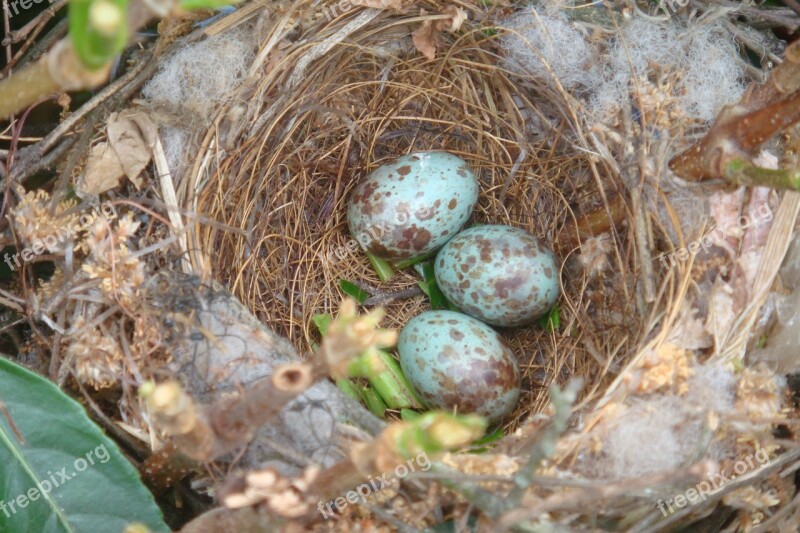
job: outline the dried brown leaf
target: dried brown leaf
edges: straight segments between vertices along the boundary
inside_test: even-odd
[[[82,198],[102,193],[119,186],[125,173],[121,163],[116,153],[105,141],[97,144],[91,148],[85,170],[82,176],[78,178],[76,185],[76,194]]]
[[[430,61],[435,60],[436,50],[437,49],[436,42],[438,33],[434,27],[432,21],[425,21],[422,26],[413,32],[412,35],[413,42],[417,50],[425,56]]]
[[[143,183],[140,177],[141,173],[150,161],[154,144],[157,137],[157,127],[145,113],[114,113],[109,117],[107,128],[109,143],[114,150],[125,173],[138,190],[142,187]]]
[[[442,41],[441,36],[441,32],[445,31],[452,32],[457,32],[468,17],[466,11],[460,8],[453,6],[448,6],[439,14],[444,15],[449,15],[449,18],[441,18],[434,20],[427,20],[423,22],[422,26],[412,33],[413,42],[417,50],[421,53],[431,62],[435,58],[436,52]],[[426,15],[425,10],[422,10],[422,16]]]

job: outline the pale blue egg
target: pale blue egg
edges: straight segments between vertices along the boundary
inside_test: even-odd
[[[381,258],[396,261],[418,258],[435,252],[458,232],[468,219],[477,201],[479,189],[477,178],[463,159],[447,152],[421,152],[400,157],[394,161],[383,165],[365,177],[356,187],[351,195],[347,213],[350,232],[366,250]]]
[[[469,316],[453,311],[427,311],[411,319],[401,331],[398,342],[401,369],[408,380],[428,407],[449,410],[456,408],[459,413],[473,413],[487,417],[490,422],[497,422],[513,411],[520,393],[520,373],[514,354],[501,337],[492,328]]]
[[[483,225],[464,230],[447,243],[439,252],[435,261],[435,275],[438,285],[445,296],[462,311],[489,324],[499,326],[515,326],[529,323],[546,313],[555,303],[560,293],[558,262],[553,252],[544,246],[536,237],[521,229],[500,225]]]

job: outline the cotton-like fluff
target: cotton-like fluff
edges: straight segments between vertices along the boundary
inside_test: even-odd
[[[506,32],[501,39],[501,45],[506,52],[505,67],[521,75],[530,76],[552,84],[554,75],[566,89],[574,89],[589,86],[596,81],[597,69],[593,66],[596,60],[591,47],[583,35],[564,15],[553,10],[548,12],[529,8],[509,18],[504,24]]]
[[[242,30],[220,34],[182,48],[164,62],[154,76],[142,89],[142,95],[149,104],[170,113],[182,114],[182,122],[207,122],[215,110],[230,97],[231,91],[242,82],[254,57],[252,37]]]
[[[254,58],[255,39],[253,32],[241,30],[223,33],[183,47],[161,64],[160,68],[150,81],[146,83],[142,90],[145,103],[161,121],[160,134],[168,164],[174,178],[178,178],[185,165],[186,154],[191,153],[190,144],[198,131],[207,128],[216,110],[229,100],[235,89],[242,83]]]
[[[736,61],[738,53],[732,38],[720,25],[698,25],[686,28],[670,21],[658,23],[636,18],[628,22],[612,41],[608,49],[601,81],[590,100],[590,108],[600,116],[615,111],[627,100],[638,79],[646,79],[656,74],[655,69],[668,76],[674,75],[677,80],[673,87],[672,95],[678,100],[684,114],[689,118],[705,121],[713,120],[723,105],[735,103],[741,96],[745,88],[743,74]]]
[[[711,411],[721,415],[733,412],[737,379],[732,369],[719,362],[693,366],[693,373],[686,383],[687,387],[684,394],[652,394],[631,399],[614,414],[602,437],[602,451],[590,469],[597,478],[617,480],[635,478],[651,474],[661,473],[690,464],[696,460],[698,451],[704,451],[704,456],[713,460],[720,460],[730,453],[725,441],[713,440],[708,449],[703,448],[708,445],[707,413]]]

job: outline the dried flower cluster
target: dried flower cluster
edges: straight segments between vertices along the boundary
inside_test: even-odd
[[[643,358],[638,368],[631,372],[627,377],[629,389],[641,394],[660,392],[673,392],[680,395],[686,393],[688,389],[687,381],[694,373],[692,366],[694,359],[690,351],[678,348],[670,344],[663,344]]]
[[[103,292],[112,301],[117,301],[127,307],[138,307],[141,300],[139,290],[145,280],[145,265],[130,250],[128,243],[139,227],[140,223],[133,220],[133,216],[130,212],[118,219],[114,228],[109,221],[98,219],[89,229],[86,237],[80,246],[89,254],[81,269],[91,278],[100,279]]]
[[[240,482],[240,486],[224,495],[221,500],[225,506],[233,509],[261,504],[265,505],[270,512],[278,516],[289,518],[302,517],[317,503],[308,498],[308,493],[319,472],[319,467],[311,466],[305,469],[301,477],[292,479],[285,477],[275,470],[270,468],[248,472]]]
[[[675,82],[669,78],[663,79],[653,82],[646,78],[639,78],[634,85],[632,98],[638,105],[645,125],[668,131],[674,129],[675,125],[684,123],[686,117],[683,109],[675,95]]]
[[[76,223],[79,218],[79,214],[70,212],[78,203],[73,200],[66,200],[57,204],[51,213],[52,202],[50,194],[43,190],[37,190],[24,193],[20,190],[23,195],[22,199],[12,211],[12,218],[17,236],[28,246],[49,236],[56,236],[64,232],[66,228]]]
[[[747,368],[742,371],[736,387],[736,404],[737,411],[752,421],[765,421],[768,427],[776,420],[783,418],[782,410],[785,380],[777,375],[761,363],[757,366],[752,368]]]
[[[67,338],[68,344],[66,352],[67,358],[73,362],[76,378],[80,381],[97,389],[111,387],[117,383],[122,373],[124,356],[117,341],[112,337],[98,328],[86,323],[85,317],[78,317],[74,323],[75,333]]]

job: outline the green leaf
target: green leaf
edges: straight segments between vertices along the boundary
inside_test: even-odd
[[[355,284],[349,281],[344,280],[340,280],[339,285],[340,289],[346,294],[354,298],[360,305],[364,303],[367,299],[369,297],[369,293],[365,292]]]
[[[406,408],[421,408],[422,404],[415,394],[411,386],[404,375],[397,360],[393,358],[390,354],[382,350],[378,350],[378,356],[380,357],[384,370],[374,375],[367,375],[367,379],[370,384],[383,400],[389,408],[395,409]]]
[[[366,254],[373,268],[381,281],[385,282],[389,280],[394,276],[395,272],[390,262],[380,258],[368,251],[367,250]]]
[[[387,407],[380,396],[372,389],[367,386],[364,386],[351,379],[340,379],[335,381],[338,388],[348,396],[360,402],[363,402],[372,413],[377,416],[383,418]]]
[[[421,264],[419,270],[424,280],[418,283],[421,289],[428,297],[433,310],[457,310],[457,308],[447,300],[436,282],[434,263],[432,260]]]
[[[329,314],[317,314],[313,315],[311,319],[319,331],[322,336],[325,336],[332,321],[333,321],[333,317]]]
[[[560,315],[557,303],[548,313],[541,317],[537,320],[537,324],[542,327],[550,331],[556,331],[560,326]]]
[[[436,253],[435,251],[422,256],[404,260],[401,260],[394,263],[393,264],[394,267],[401,270],[406,268],[411,267],[429,260],[430,259],[435,257]]]
[[[361,401],[361,396],[355,385],[351,380],[345,378],[343,379],[337,379],[335,383],[340,390],[345,394],[355,400]]]
[[[384,418],[387,407],[380,395],[376,391],[369,387],[362,387],[361,391],[364,403],[371,412],[376,416],[380,418]]]
[[[401,420],[406,421],[410,421],[415,420],[421,416],[421,414],[414,410],[406,408],[400,409],[400,414]]]
[[[89,69],[98,69],[106,65],[125,48],[128,39],[127,0],[70,0],[68,7],[69,33],[76,52],[84,66]]]
[[[54,384],[4,358],[0,358],[0,394],[7,410],[7,416],[0,416],[0,531],[56,533],[67,532],[122,532],[128,524],[135,522],[145,523],[152,531],[169,531],[152,496],[140,481],[137,471],[124,457],[117,446],[88,418],[84,409],[76,401],[62,393]]]
[[[490,447],[486,446],[501,439],[504,435],[502,427],[498,427],[496,430],[491,433],[485,435],[473,443],[473,448],[469,452],[479,454],[489,451]]]
[[[762,334],[759,338],[757,344],[757,348],[762,348],[766,347],[768,339],[768,337],[766,334]]]

